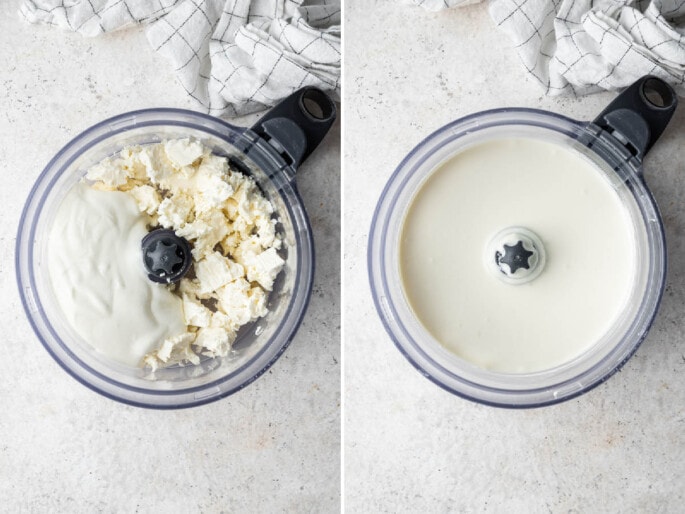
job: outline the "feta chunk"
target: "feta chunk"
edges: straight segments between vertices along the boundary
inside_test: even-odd
[[[178,194],[169,198],[165,198],[160,204],[157,212],[159,224],[166,228],[170,228],[177,229],[183,226],[189,218],[193,208],[193,203],[191,198],[184,194]]]
[[[195,266],[195,271],[199,284],[199,293],[201,294],[213,292],[228,283],[244,276],[244,270],[241,265],[224,257],[218,252],[213,252],[198,262]]]
[[[237,261],[245,267],[249,266],[251,262],[257,255],[263,251],[261,244],[257,236],[251,236],[242,240],[238,246],[232,253]]]
[[[196,346],[201,347],[203,355],[211,357],[222,357],[228,355],[231,349],[231,346],[236,336],[234,332],[228,331],[220,327],[201,328],[198,332],[196,342]]]
[[[228,222],[221,211],[214,210],[187,224],[176,231],[177,234],[193,242],[193,248],[192,252],[193,256],[196,260],[200,260],[207,255],[213,252],[216,245],[222,241],[227,235],[229,230],[229,226]]]
[[[130,171],[124,167],[117,161],[110,159],[106,159],[91,167],[86,174],[86,179],[96,183],[99,186],[98,189],[111,190],[116,190],[120,187],[126,185],[130,175]]]
[[[185,294],[192,298],[193,297],[200,299],[207,299],[211,297],[211,295],[207,293],[200,293],[200,285],[198,279],[193,279],[183,278],[179,283],[177,289],[177,293],[181,295]]]
[[[186,361],[189,361],[194,364],[198,364],[200,359],[192,348],[192,344],[196,338],[196,334],[189,332],[188,332],[166,339],[158,349],[146,355],[143,360],[153,371],[162,366],[168,366]]]
[[[162,145],[159,144],[155,145],[149,145],[142,147],[138,157],[141,163],[145,168],[147,177],[153,185],[159,185],[167,189],[166,181],[175,174],[175,170],[173,166],[167,158]]]
[[[150,215],[156,214],[160,204],[160,195],[154,188],[148,185],[140,185],[142,186],[137,186],[128,191],[131,196],[135,199],[140,211]]]
[[[135,181],[142,183],[147,182],[147,174],[145,165],[140,161],[140,154],[142,150],[141,146],[124,147],[120,152],[119,155],[120,160],[128,171],[130,177],[128,182]]]
[[[265,250],[271,247],[280,248],[280,240],[276,238],[276,220],[259,216],[256,220],[256,225],[257,233],[261,245]]]
[[[270,291],[277,276],[283,267],[285,262],[278,254],[276,249],[272,247],[248,259],[246,268],[247,279],[252,282],[258,282],[265,290]]]
[[[242,326],[267,314],[266,301],[266,295],[264,290],[258,287],[251,287],[249,283],[244,279],[239,279],[229,283],[217,290],[218,305],[222,312],[227,315],[230,321],[237,325]]]
[[[212,316],[212,312],[199,302],[195,301],[185,293],[182,298],[182,302],[185,320],[186,325],[198,327],[209,327]]]
[[[164,143],[164,149],[170,162],[174,164],[178,169],[192,164],[202,156],[204,152],[204,148],[199,142],[188,139],[179,139],[175,140],[171,140]]]
[[[237,332],[240,326],[235,324],[228,315],[219,310],[212,313],[212,317],[210,323],[210,327],[216,327],[221,328],[228,331]]]
[[[210,174],[201,168],[195,176],[195,192],[194,197],[196,213],[203,213],[208,212],[214,209],[221,209],[224,203],[233,193],[233,189],[222,177],[215,174]]]
[[[207,152],[203,157],[198,169],[198,172],[218,176],[225,180],[228,178],[229,169],[228,160],[224,157],[216,155]]]

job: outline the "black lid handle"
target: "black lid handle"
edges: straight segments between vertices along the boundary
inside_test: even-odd
[[[627,88],[598,115],[593,122],[619,140],[637,159],[642,160],[661,135],[669,122],[676,108],[678,102],[676,94],[672,87],[664,81],[654,76],[647,75],[639,79]]]
[[[323,139],[336,119],[336,108],[334,102],[322,91],[313,87],[305,87],[290,95],[275,106],[256,124],[250,129],[268,142],[296,169],[313,151]]]

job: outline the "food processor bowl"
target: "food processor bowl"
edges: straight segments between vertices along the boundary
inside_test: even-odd
[[[211,116],[180,109],[150,109],[126,113],[103,121],[81,133],[58,152],[38,178],[29,196],[20,220],[16,250],[17,279],[24,308],[35,332],[47,350],[62,367],[83,384],[110,398],[137,406],[165,409],[187,407],[207,403],[234,393],[254,381],[272,365],[290,343],[305,313],[310,296],[314,269],[313,241],[308,218],[294,182],[297,167],[321,141],[335,119],[335,106],[325,94],[313,88],[306,88],[297,92],[270,111],[251,129],[238,128]],[[82,178],[90,167],[128,146],[158,143],[164,140],[189,137],[198,140],[215,154],[227,157],[234,168],[253,177],[263,193],[273,204],[278,222],[276,229],[283,241],[283,248],[279,252],[285,263],[268,298],[269,314],[241,328],[228,357],[202,358],[198,365],[176,365],[155,370],[126,366],[107,358],[82,339],[66,321],[52,290],[48,266],[49,258],[48,237],[54,215],[66,193]],[[308,104],[319,108],[311,112]]]
[[[662,132],[676,108],[676,96],[670,86],[653,77],[643,77],[624,92],[592,122],[579,122],[550,112],[532,109],[507,108],[481,112],[462,118],[439,129],[414,148],[400,164],[386,185],[375,211],[369,237],[368,266],[372,294],[376,308],[387,331],[400,351],[422,374],[444,389],[459,396],[488,405],[513,408],[536,407],[552,404],[578,396],[603,382],[619,369],[635,351],[645,336],[655,316],[663,292],[666,273],[666,256],[664,232],[658,208],[642,176],[642,158]],[[600,339],[575,358],[551,368],[532,372],[513,373],[493,371],[467,361],[446,348],[427,330],[413,310],[403,287],[400,265],[400,240],[405,217],[416,193],[442,163],[471,147],[488,141],[510,137],[535,139],[559,145],[589,160],[617,194],[630,220],[636,252],[631,291],[620,314]],[[469,295],[468,291],[455,290],[453,295]]]

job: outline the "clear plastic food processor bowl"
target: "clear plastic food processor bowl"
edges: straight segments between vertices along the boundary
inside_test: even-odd
[[[85,385],[113,399],[140,406],[159,408],[178,408],[206,403],[228,395],[248,385],[268,369],[285,349],[293,337],[305,312],[310,294],[314,267],[311,231],[303,205],[292,182],[296,166],[286,165],[272,147],[252,131],[234,127],[216,118],[189,111],[169,109],[151,109],[124,114],[105,121],[83,132],[63,148],[47,166],[33,187],[21,218],[17,242],[16,267],[21,297],[31,324],[46,349],[64,369]],[[275,208],[279,222],[277,228],[284,241],[282,256],[286,262],[269,297],[269,313],[263,318],[242,328],[229,356],[222,358],[206,358],[198,365],[176,366],[155,371],[129,367],[107,359],[79,337],[64,319],[51,287],[47,265],[50,258],[47,241],[55,211],[68,190],[78,182],[90,166],[128,146],[155,143],[166,139],[194,137],[217,154],[227,156],[244,172],[251,174]]]
[[[485,404],[504,407],[537,407],[562,401],[581,394],[606,380],[635,352],[654,319],[664,286],[666,265],[664,233],[657,207],[642,177],[641,158],[664,128],[654,128],[644,141],[637,136],[622,137],[628,130],[614,119],[614,128],[608,127],[602,114],[592,123],[582,123],[544,111],[525,109],[503,109],[474,114],[445,126],[426,138],[402,161],[386,185],[375,211],[369,239],[368,264],[372,293],[376,307],[386,329],[398,348],[421,373],[441,387],[457,395]],[[632,289],[623,311],[608,332],[595,344],[575,359],[553,368],[531,373],[506,373],[490,371],[467,362],[445,348],[428,332],[414,314],[403,290],[399,260],[401,232],[406,213],[416,193],[428,177],[446,160],[469,147],[489,140],[508,137],[534,138],[562,145],[590,159],[613,186],[628,213],[632,224],[637,257]],[[666,108],[645,103],[637,109],[669,112],[664,127],[675,108],[675,95],[670,88],[658,87],[668,101]],[[627,116],[629,128],[637,123]],[[642,94],[645,83],[644,79],[638,86]],[[455,296],[469,291],[454,291]]]

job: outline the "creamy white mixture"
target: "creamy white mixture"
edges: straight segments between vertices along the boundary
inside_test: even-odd
[[[406,215],[400,242],[400,266],[405,294],[418,319],[440,343],[460,357],[481,367],[495,371],[517,373],[548,369],[569,361],[596,343],[610,328],[624,308],[632,286],[635,264],[634,230],[626,208],[605,175],[585,158],[559,145],[531,139],[514,138],[489,141],[467,149],[442,164],[427,180],[417,193]],[[523,227],[535,233],[542,240],[546,253],[546,264],[540,275],[530,282],[514,285],[499,279],[486,265],[486,250],[494,235],[509,227]]]
[[[50,233],[48,266],[53,289],[67,321],[82,338],[108,357],[131,366],[138,366],[143,356],[156,348],[160,341],[186,331],[181,299],[164,286],[148,280],[141,262],[141,240],[147,233],[146,225],[133,198],[123,192],[101,192],[81,183],[70,189],[59,207]]]
[[[88,185],[81,182],[70,191],[58,209],[49,242],[50,275],[54,292],[69,324],[92,346],[111,358],[130,365],[146,365],[152,368],[180,363],[198,363],[201,356],[227,356],[239,329],[244,325],[266,315],[268,294],[285,262],[278,253],[282,243],[275,230],[274,209],[251,178],[231,169],[226,158],[214,155],[198,141],[180,139],[157,144],[129,147],[92,167],[86,174]],[[189,275],[173,287],[150,282],[144,270],[140,243],[150,227],[172,229],[191,243],[195,276]]]

